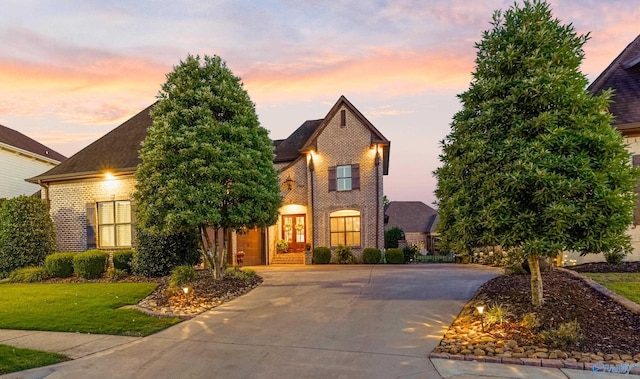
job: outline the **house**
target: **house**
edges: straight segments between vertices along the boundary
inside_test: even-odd
[[[31,195],[40,190],[40,186],[36,183],[27,183],[24,179],[38,174],[55,166],[67,158],[59,153],[17,131],[4,126],[0,124],[0,198],[10,198],[22,195]]]
[[[274,165],[279,173],[283,201],[278,222],[269,228],[249,230],[232,236],[229,246],[229,261],[234,262],[237,251],[243,251],[245,265],[283,263],[312,264],[312,247],[321,246],[334,247],[340,244],[351,245],[357,255],[366,247],[383,247],[383,176],[388,174],[390,142],[342,95],[323,119],[306,121],[286,139],[274,141],[275,156]],[[50,203],[51,214],[57,229],[57,248],[62,251],[83,251],[91,248],[114,249],[131,247],[135,230],[132,196],[135,189],[134,173],[140,162],[138,150],[152,121],[149,114],[152,105],[131,118],[60,165],[28,181],[42,184],[42,197]],[[286,253],[277,251],[276,243],[283,240],[288,248]]]
[[[385,223],[384,227],[385,231],[397,227],[401,228],[405,235],[405,240],[408,245],[416,245],[421,249],[425,249],[432,253],[436,251],[435,244],[437,240],[437,236],[436,227],[438,223],[438,212],[434,209],[420,201],[392,201],[385,207]]]
[[[629,150],[633,154],[632,163],[634,167],[640,167],[640,35],[628,45],[596,79],[588,88],[591,93],[598,94],[607,89],[613,89],[614,93],[609,109],[614,117],[613,127],[620,131]],[[640,261],[640,228],[636,227],[640,224],[640,202],[634,213],[634,225],[627,231],[631,235],[634,251],[624,259],[631,261]],[[581,258],[575,254],[569,254],[565,257],[565,261],[569,260],[573,263],[580,263],[605,260],[601,255],[589,255]]]

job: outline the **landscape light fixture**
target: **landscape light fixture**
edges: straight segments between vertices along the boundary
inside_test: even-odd
[[[481,320],[481,327],[483,332],[485,332],[484,328],[483,319],[484,306],[480,305],[482,306],[477,306],[476,308],[480,316]]]

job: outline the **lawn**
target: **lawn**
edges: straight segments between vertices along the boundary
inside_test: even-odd
[[[629,299],[630,300],[640,304],[640,273],[590,273],[584,272],[580,274],[588,277],[614,292]]]
[[[60,354],[44,352],[35,350],[23,349],[4,345],[0,345],[0,375],[18,371],[26,370],[32,368],[45,366],[58,363],[67,360],[65,356]]]
[[[153,291],[157,284],[151,283],[67,283],[63,284],[0,284],[0,328],[7,329],[35,330],[137,336],[147,336],[181,321],[176,318],[162,318],[150,316],[131,309],[117,309],[126,305],[135,304]]]

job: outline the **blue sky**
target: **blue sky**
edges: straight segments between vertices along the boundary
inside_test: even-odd
[[[514,2],[505,0],[467,1],[422,0],[366,1],[67,1],[5,0],[0,15],[0,124],[19,131],[64,154],[70,156],[152,103],[168,71],[188,54],[219,55],[242,80],[256,107],[261,122],[274,139],[284,138],[306,120],[322,118],[343,94],[392,142],[390,174],[385,180],[385,192],[391,200],[419,200],[431,205],[436,181],[430,173],[438,166],[439,143],[449,131],[450,118],[461,108],[456,96],[468,87],[475,57],[474,44],[489,27],[493,11],[510,7]],[[591,81],[640,33],[640,0],[588,1],[550,0],[555,17],[574,25],[578,33],[591,32],[582,69]]]

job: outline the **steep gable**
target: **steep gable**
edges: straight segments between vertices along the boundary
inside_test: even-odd
[[[370,131],[370,144],[372,145],[377,144],[382,146],[383,150],[383,174],[387,176],[389,167],[389,161],[390,141],[379,132],[364,115],[348,101],[343,94],[331,109],[306,142],[301,148],[300,151],[306,151],[316,149],[317,139],[318,137],[328,125],[329,121],[335,117],[337,113],[343,106],[353,113],[358,120]]]
[[[640,124],[640,34],[635,40],[628,45],[588,88],[591,93],[598,94],[605,89],[614,88],[614,93],[609,111],[615,116],[614,126],[621,130],[626,129],[625,125],[635,127],[640,125],[626,125],[629,124]]]
[[[36,177],[29,179],[30,182],[63,180],[69,178],[101,176],[107,170],[116,173],[123,173],[134,172],[141,161],[138,154],[141,144],[146,136],[148,127],[153,124],[149,113],[153,104],[77,153],[58,166]]]
[[[5,144],[5,147],[12,147],[52,161],[59,162],[65,161],[66,157],[44,145],[17,131],[4,126],[0,124],[0,146]]]

